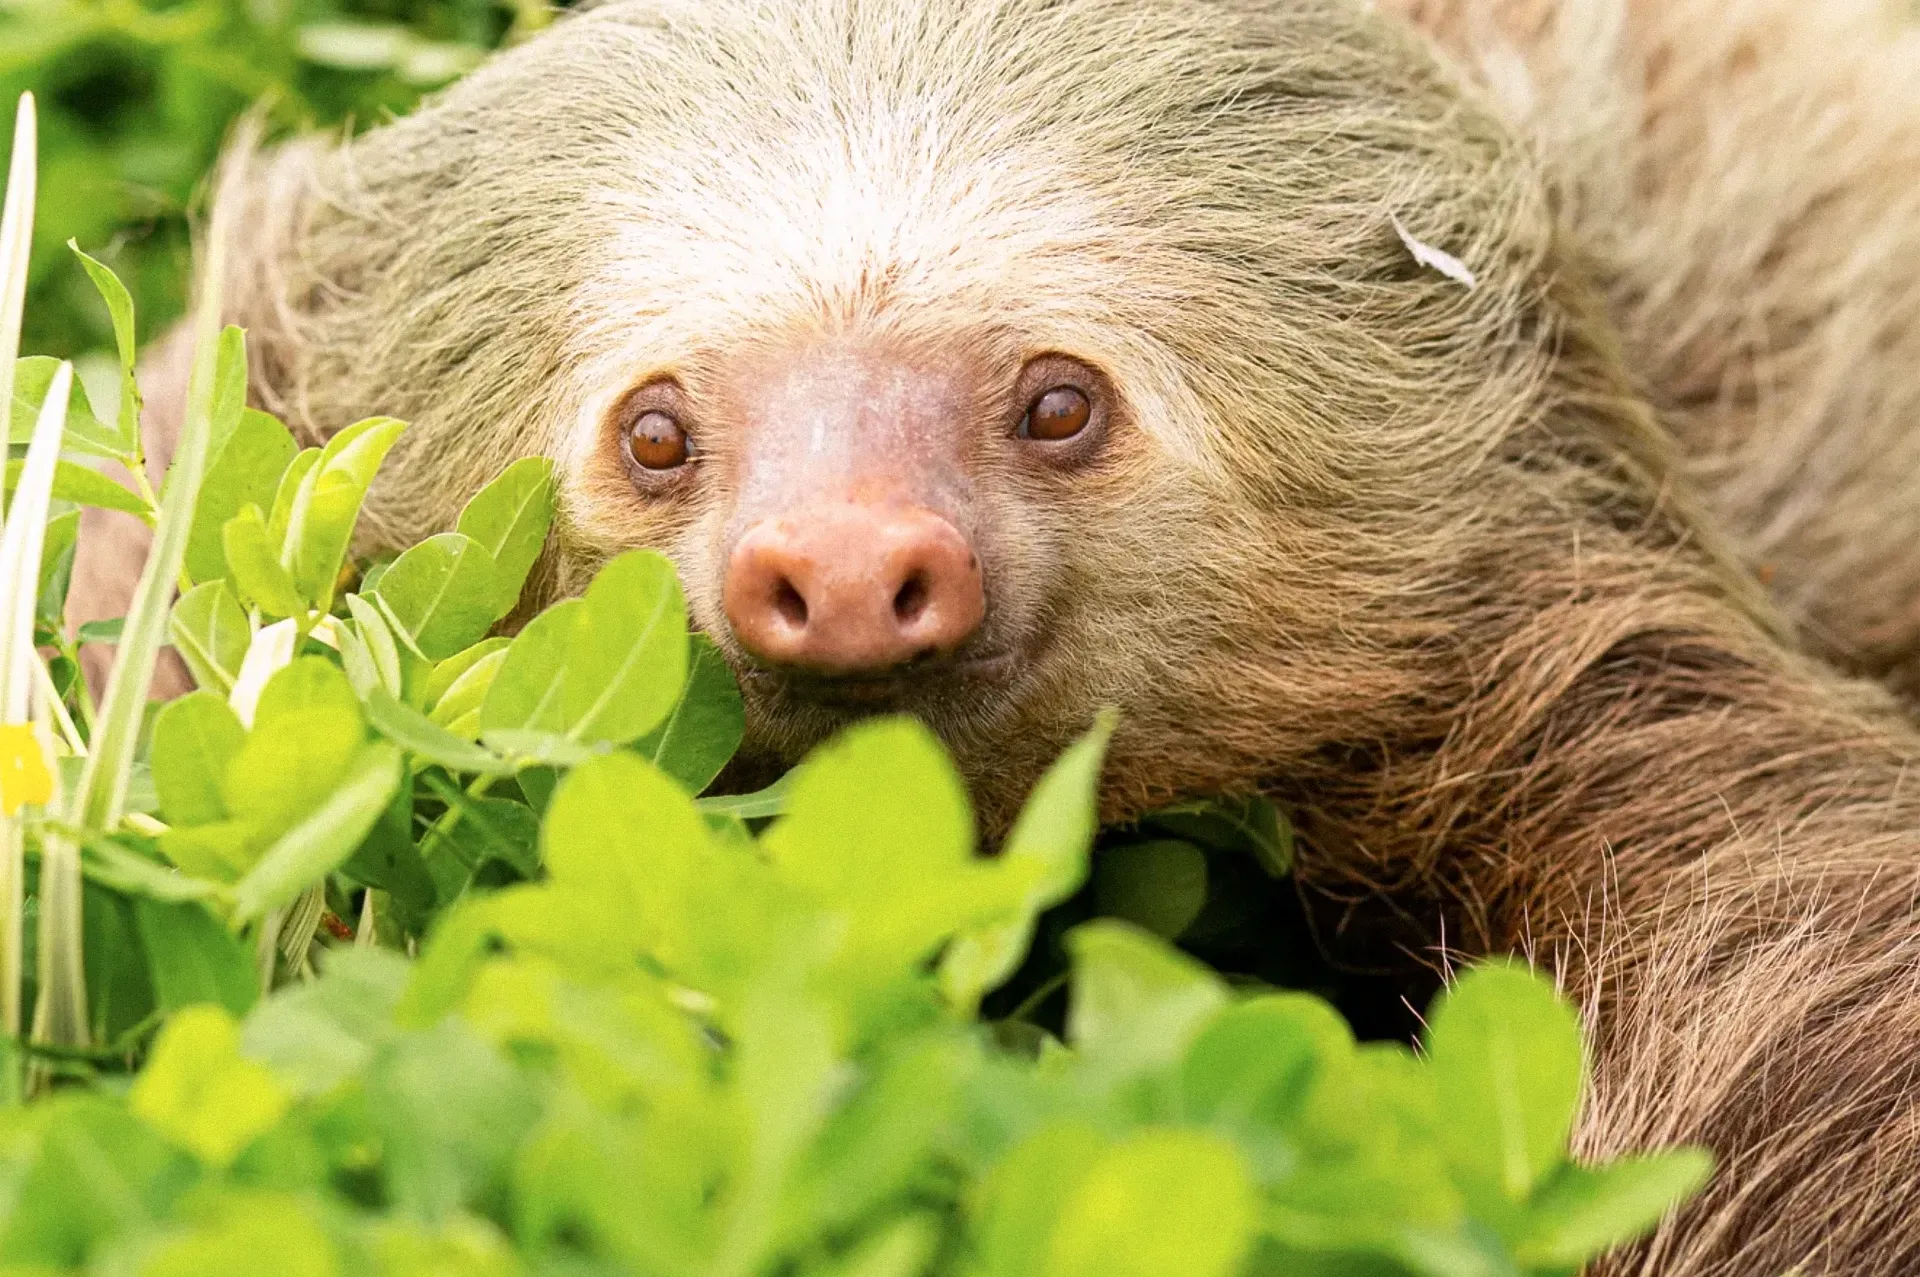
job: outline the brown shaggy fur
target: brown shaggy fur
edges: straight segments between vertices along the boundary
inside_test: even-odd
[[[1437,35],[1466,72],[1487,87],[1553,170],[1568,221],[1604,265],[1610,307],[1636,380],[1678,437],[1706,502],[1813,648],[1916,696],[1920,689],[1920,247],[1920,25],[1895,26],[1906,0],[1384,0]]]
[[[1843,677],[1793,647],[1796,629],[1824,656],[1913,688],[1920,601],[1920,232],[1914,42],[1850,0],[1398,0],[1450,52],[1444,66],[1412,28],[1346,0],[627,0],[564,22],[407,118],[341,148],[311,143],[240,161],[227,184],[236,315],[253,332],[258,395],[314,438],[375,410],[416,421],[369,511],[373,540],[392,545],[449,525],[461,499],[510,457],[544,451],[562,462],[564,507],[542,590],[571,589],[609,552],[648,543],[675,556],[697,620],[727,644],[717,599],[729,517],[728,380],[748,352],[871,339],[1016,370],[1026,353],[1061,349],[1101,366],[1126,403],[1103,457],[1080,475],[1033,474],[983,419],[973,477],[993,617],[980,642],[1024,657],[1008,684],[914,702],[953,747],[991,825],[1101,702],[1124,708],[1105,793],[1113,817],[1187,793],[1266,787],[1300,815],[1309,890],[1410,927],[1416,945],[1533,953],[1589,1004],[1598,1072],[1579,1138],[1595,1154],[1698,1138],[1724,1158],[1715,1186],[1647,1245],[1602,1266],[1623,1275],[1907,1274],[1920,1268],[1920,798],[1904,780],[1920,738],[1884,687]],[[629,385],[666,371],[709,408],[701,481],[664,500],[639,499],[617,466],[600,414]],[[791,758],[841,719],[748,677],[752,748]],[[1414,263],[1393,219],[1477,272],[1472,290]],[[1739,560],[1772,572],[1777,612]]]

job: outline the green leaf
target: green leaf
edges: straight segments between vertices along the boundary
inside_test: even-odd
[[[381,1047],[395,1035],[393,1013],[411,969],[405,959],[380,949],[353,948],[330,951],[323,978],[282,989],[255,1007],[241,1030],[241,1053],[269,1067],[273,1073],[301,1096],[322,1095],[363,1071]]]
[[[256,1190],[232,1190],[197,1203],[189,1230],[172,1229],[140,1260],[139,1277],[251,1277],[261,1271],[261,1256],[272,1254],[274,1277],[337,1277],[342,1271],[334,1244],[315,1216],[315,1205],[294,1195]]]
[[[919,1168],[942,1155],[948,1129],[958,1107],[960,1089],[978,1063],[978,1055],[944,1033],[907,1039],[871,1063],[865,1085],[841,1102],[787,1192],[790,1219],[786,1232],[803,1235],[837,1231],[870,1216],[914,1178]]]
[[[1099,914],[1129,922],[1165,939],[1175,940],[1190,927],[1208,901],[1208,878],[1206,856],[1192,844],[1172,839],[1114,846],[1100,853],[1094,867],[1094,899]]]
[[[342,672],[322,656],[299,657],[274,673],[262,689],[255,710],[255,729],[269,729],[283,717],[319,711],[358,718],[358,698]]]
[[[691,651],[689,674],[676,703],[665,720],[631,746],[696,795],[709,785],[737,750],[744,734],[744,709],[735,680],[718,647],[703,634],[690,635]]]
[[[74,955],[84,977],[85,1036],[67,1039],[74,1045],[120,1042],[155,1011],[153,985],[139,938],[131,901],[88,881],[81,884],[81,917],[76,919],[80,952]],[[41,891],[47,882],[46,860],[42,860]],[[36,974],[44,981],[49,967],[40,964]],[[44,958],[51,945],[44,945],[40,956]],[[48,916],[43,904],[41,918]]]
[[[361,845],[338,872],[351,880],[385,894],[376,904],[376,926],[383,936],[399,931],[416,936],[426,931],[430,913],[437,907],[437,888],[414,840],[414,794],[412,786],[403,785]]]
[[[267,682],[259,700],[253,729],[227,769],[220,789],[228,810],[254,830],[257,843],[279,836],[322,804],[347,772],[366,734],[359,703],[344,675],[321,657],[302,657],[275,673]]]
[[[515,462],[476,494],[462,511],[455,531],[470,537],[486,550],[496,567],[491,620],[504,616],[517,604],[523,585],[545,542],[553,514],[553,465],[544,457],[530,457]]]
[[[80,249],[76,241],[70,239],[67,246],[77,257],[107,307],[114,336],[120,371],[120,401],[116,425],[117,445],[130,455],[139,448],[139,422],[142,400],[135,376],[136,356],[134,301],[131,294],[113,271]]]
[[[390,626],[377,606],[358,594],[347,594],[346,602],[353,621],[339,628],[343,666],[356,691],[364,697],[379,689],[397,696],[403,687],[404,675],[399,649]]]
[[[540,864],[537,849],[540,838],[540,820],[527,805],[508,799],[476,798],[448,785],[437,790],[459,814],[458,820],[442,827],[425,847],[423,863],[433,884],[436,903],[450,903],[468,890],[475,875],[489,863],[509,867],[517,878],[530,879],[540,876]]]
[[[1006,865],[1033,867],[1033,881],[1017,911],[956,937],[941,961],[941,989],[951,1004],[970,1012],[984,994],[1004,982],[1017,968],[1028,950],[1037,914],[1072,895],[1086,879],[1089,850],[1098,824],[1098,785],[1101,766],[1116,720],[1114,713],[1105,710],[1090,729],[1050,766],[1026,802],[1001,854]]]
[[[1056,1118],[1020,1141],[992,1172],[986,1183],[985,1209],[976,1234],[986,1273],[993,1277],[1029,1277],[1044,1272],[1055,1227],[1070,1196],[1102,1154],[1108,1142],[1098,1130],[1080,1121]]]
[[[125,513],[150,521],[152,516],[146,501],[99,471],[84,465],[63,460],[56,463],[51,494],[53,498]],[[14,460],[6,464],[4,486],[9,495],[16,487],[25,464],[24,460]]]
[[[1283,877],[1291,872],[1294,855],[1292,827],[1270,800],[1256,794],[1237,798],[1221,798],[1191,801],[1155,811],[1142,824],[1211,850],[1227,852],[1250,852],[1272,876]]]
[[[1338,1016],[1320,999],[1297,993],[1266,994],[1226,1007],[1208,1021],[1191,1046],[1182,1065],[1183,1102],[1188,1115],[1203,1121],[1228,1120],[1256,1121],[1276,1129],[1290,1126],[1299,1110],[1320,1060],[1341,1060],[1352,1055],[1352,1036]]]
[[[1133,1135],[1101,1153],[1067,1195],[1044,1257],[1043,1277],[1227,1277],[1237,1273],[1252,1244],[1256,1205],[1254,1186],[1243,1159],[1230,1142],[1200,1131],[1148,1130]]]
[[[1226,1003],[1226,986],[1210,970],[1145,934],[1118,922],[1091,922],[1073,930],[1066,939],[1073,959],[1072,999],[1067,1030],[1091,1075],[1117,1081],[1159,1070],[1184,1055],[1189,1042],[1207,1020]]]
[[[313,813],[279,837],[235,887],[236,920],[249,921],[290,902],[310,885],[346,861],[379,818],[401,783],[403,772],[400,751],[383,741],[362,747],[336,788]]]
[[[308,600],[300,592],[292,576],[280,561],[258,507],[249,505],[223,526],[222,541],[226,565],[243,601],[259,607],[269,617],[292,617],[302,615],[308,610]]]
[[[499,614],[494,605],[496,570],[493,560],[478,542],[457,532],[435,535],[403,552],[381,577],[374,595],[397,637],[425,659],[438,662],[481,641]]]
[[[580,742],[569,736],[547,731],[503,729],[484,732],[485,744],[518,761],[516,765],[540,765],[553,768],[577,766],[606,752],[605,744]]]
[[[125,630],[125,617],[116,617],[87,622],[76,628],[74,636],[77,642],[83,643],[117,644]]]
[[[252,959],[237,939],[201,904],[138,898],[133,903],[135,917],[160,1009],[170,1013],[196,1003],[216,1003],[236,1015],[244,1015],[257,999],[258,983]]]
[[[671,966],[682,961],[701,922],[688,907],[697,873],[711,842],[704,822],[685,793],[657,768],[630,754],[617,753],[598,757],[568,774],[555,792],[541,829],[542,858],[553,881],[582,901],[594,901],[596,925],[629,931],[637,943],[650,949]]]
[[[587,606],[584,599],[569,599],[553,605],[531,620],[514,638],[490,679],[479,717],[482,732],[515,731],[543,731],[556,734],[565,729],[565,716],[562,695],[568,675],[568,660],[575,631],[579,628]]]
[[[233,429],[212,453],[189,533],[185,564],[188,575],[197,582],[209,581],[224,576],[227,570],[223,534],[224,526],[250,504],[264,510],[272,508],[279,483],[299,449],[286,427],[269,414],[246,408]],[[280,543],[269,538],[276,560]]]
[[[16,361],[9,427],[9,443],[22,446],[30,440],[41,407],[61,361],[47,356],[30,356]],[[98,421],[92,410],[83,385],[76,378],[71,388],[62,439],[62,451],[118,460],[126,460],[130,454],[121,447],[118,432]]]
[[[1514,1258],[1528,1267],[1571,1270],[1611,1248],[1649,1232],[1666,1213],[1698,1191],[1711,1175],[1713,1157],[1704,1149],[1685,1147],[1649,1156],[1622,1159],[1597,1168],[1564,1165],[1541,1185],[1528,1205],[1520,1235],[1513,1240]]]
[[[80,831],[79,836],[82,845],[83,871],[87,878],[128,897],[145,897],[166,901],[211,899],[221,895],[221,884],[217,880],[197,877],[177,871],[155,859],[128,849],[107,836]]]
[[[198,686],[224,697],[232,691],[253,635],[245,613],[224,580],[210,580],[196,586],[179,597],[173,608],[168,626],[170,640],[188,666]]]
[[[452,1019],[422,1033],[401,1037],[377,1058],[365,1083],[367,1107],[381,1136],[381,1185],[397,1212],[427,1219],[445,1217],[473,1200],[505,1200],[512,1157],[541,1112],[535,1084],[490,1045]]]
[[[469,652],[479,652],[478,657],[454,674],[439,693],[435,694],[442,670],[437,667],[428,684],[427,699],[432,708],[430,716],[433,721],[465,739],[478,737],[481,710],[494,678],[506,659],[508,640],[501,638],[496,647],[487,647],[496,640],[474,646]]]
[[[805,1277],[919,1277],[928,1272],[940,1245],[940,1229],[935,1219],[922,1215],[913,1215],[885,1225],[853,1247],[846,1256],[805,1269]]]
[[[180,1010],[168,1023],[155,1042],[147,1064],[129,1092],[129,1108],[143,1120],[214,1167],[228,1167],[247,1145],[276,1124],[289,1106],[292,1096],[265,1068],[239,1056],[239,1031],[233,1016],[221,1006],[204,1004]]]
[[[622,554],[602,567],[582,598],[551,607],[517,635],[486,696],[480,718],[483,739],[496,730],[548,732],[589,743],[624,745],[659,723],[672,708],[685,681],[688,653],[684,602],[672,566],[665,558],[648,550]]]
[[[697,800],[700,809],[713,815],[739,820],[765,819],[781,815],[785,812],[795,773],[790,771],[778,780],[760,790],[740,795],[722,795],[703,797]]]
[[[1583,1060],[1579,1022],[1573,1010],[1555,994],[1551,984],[1519,965],[1495,963],[1474,968],[1440,998],[1431,1013],[1425,1043],[1444,1121],[1439,1136],[1478,1214],[1491,1214],[1499,1196],[1518,1203],[1564,1161],[1582,1084]]]
[[[307,478],[319,463],[322,449],[316,447],[301,449],[288,464],[277,485],[267,519],[269,541],[282,552],[285,548],[288,528],[295,502],[305,485]]]
[[[672,563],[652,551],[634,551],[619,556],[604,565],[585,591],[581,613],[568,650],[568,676],[562,695],[567,733],[576,739],[622,745],[640,736],[662,720],[678,698],[686,679],[689,656],[685,605]]]
[[[473,667],[484,659],[504,651],[512,640],[503,636],[495,636],[484,640],[444,660],[437,662],[421,687],[419,695],[419,706],[430,711],[437,709],[440,703]],[[480,701],[477,697],[468,708],[477,709]]]
[[[417,758],[443,766],[451,771],[495,775],[511,774],[516,767],[513,763],[448,731],[424,715],[378,687],[368,694],[366,706],[369,721],[376,730]]]
[[[156,715],[153,728],[152,765],[154,782],[166,820],[177,827],[206,824],[228,819],[229,812],[221,789],[227,769],[245,744],[246,732],[238,717],[220,695],[202,689],[168,703]]]
[[[76,510],[49,518],[46,522],[36,600],[36,619],[50,630],[62,625],[71,577],[81,513]],[[87,627],[82,625],[79,641],[88,642],[84,632]]]
[[[265,837],[272,837],[315,808],[344,774],[366,735],[358,700],[343,674],[320,657],[302,657],[270,677],[260,696],[252,731],[230,764],[220,789],[231,813],[251,823]]]
[[[289,569],[296,591],[317,610],[330,609],[335,581],[340,574],[363,500],[383,459],[407,426],[392,418],[379,417],[360,421],[339,431],[323,446],[318,459],[304,475],[290,502],[281,561]]]
[[[890,718],[858,723],[813,752],[797,770],[784,817],[763,835],[760,846],[782,875],[819,909],[849,917],[844,962],[867,979],[884,979],[920,962],[958,929],[1023,900],[1031,877],[1008,874],[1003,866],[973,857],[973,818],[960,777],[935,737],[915,719]]]
[[[236,880],[251,866],[257,849],[255,831],[246,821],[235,819],[201,825],[170,828],[159,836],[158,845],[162,853],[190,879],[227,884]]]
[[[94,1092],[65,1091],[28,1111],[22,1161],[29,1160],[10,1200],[0,1244],[9,1264],[42,1266],[46,1272],[69,1271],[91,1254],[138,1235],[163,1213],[184,1185],[191,1162],[128,1112],[123,1103]]]

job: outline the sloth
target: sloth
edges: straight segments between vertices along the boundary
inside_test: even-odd
[[[557,462],[560,513],[525,608],[577,591],[608,556],[639,545],[663,550],[743,688],[750,758],[780,765],[865,714],[916,714],[951,748],[989,833],[1004,828],[1026,785],[1104,704],[1120,707],[1101,804],[1118,821],[1187,795],[1265,793],[1297,819],[1300,890],[1330,912],[1329,946],[1452,957],[1519,952],[1552,970],[1589,1019],[1595,1074],[1576,1139],[1593,1156],[1692,1139],[1718,1151],[1715,1182],[1647,1242],[1598,1266],[1621,1275],[1906,1274],[1920,1269],[1920,788],[1911,701],[1920,681],[1920,40],[1867,0],[616,0],[560,21],[406,117],[354,138],[237,151],[220,181],[212,232],[226,239],[228,317],[250,329],[253,396],[311,441],[375,411],[412,420],[366,507],[363,549],[391,550],[451,524],[462,501],[509,460],[538,453]],[[76,575],[76,616],[115,614],[138,555],[102,518]],[[148,423],[162,458],[182,383],[178,345],[152,368]]]

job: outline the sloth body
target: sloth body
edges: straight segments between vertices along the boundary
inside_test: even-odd
[[[646,544],[675,559],[695,618],[742,672],[751,754],[784,761],[874,707],[919,713],[952,747],[990,829],[1101,704],[1121,707],[1103,798],[1114,819],[1183,795],[1263,789],[1297,814],[1304,890],[1351,913],[1329,942],[1365,955],[1373,917],[1415,952],[1529,952],[1587,1004],[1598,1072],[1578,1138],[1594,1154],[1697,1139],[1722,1156],[1716,1184],[1647,1245],[1603,1267],[1650,1274],[1910,1273],[1920,1266],[1920,787],[1902,781],[1920,746],[1895,694],[1920,686],[1920,50],[1865,1],[1395,0],[1379,14],[1352,0],[623,0],[564,21],[405,118],[344,146],[299,144],[232,164],[214,225],[229,228],[233,319],[251,330],[255,395],[312,439],[378,410],[413,420],[367,510],[373,549],[443,530],[474,488],[518,455],[559,461],[562,511],[530,603],[579,588],[609,554]],[[974,554],[984,611],[938,660],[847,685],[755,657],[727,591],[744,537],[817,499],[931,510]],[[78,576],[80,614],[113,614],[126,570],[101,523]],[[1026,432],[1037,393],[1064,383],[1092,405],[1086,428],[1059,445]],[[696,450],[687,465],[636,468],[638,411],[664,411]],[[181,378],[161,369],[149,405],[162,433]],[[1428,244],[1466,263],[1473,286],[1413,259]]]

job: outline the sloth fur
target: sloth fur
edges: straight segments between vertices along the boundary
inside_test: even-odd
[[[1185,794],[1263,789],[1298,816],[1303,888],[1339,918],[1327,941],[1357,961],[1521,951],[1553,969],[1589,1012],[1597,1074],[1577,1138],[1594,1155],[1697,1139],[1722,1157],[1714,1185],[1651,1240],[1599,1269],[1679,1277],[1920,1272],[1920,919],[1920,739],[1897,697],[1920,684],[1920,37],[1870,0],[762,0],[614,0],[500,57],[417,113],[346,143],[310,141],[235,158],[220,195],[234,319],[251,331],[256,397],[311,439],[378,411],[413,421],[368,508],[370,549],[444,530],[473,489],[513,458],[542,452],[561,464],[562,509],[536,594],[576,589],[608,554],[648,544],[676,559],[695,618],[735,656],[718,603],[733,439],[713,439],[697,491],[667,502],[639,499],[610,448],[603,414],[636,379],[670,369],[695,401],[723,385],[729,353],[816,333],[938,350],[1065,350],[1104,369],[1126,405],[1100,464],[1070,479],[993,468],[981,478],[976,532],[991,541],[990,609],[1026,661],[1004,688],[922,711],[957,754],[990,828],[1101,703],[1123,708],[1103,801],[1116,819]],[[840,723],[835,713],[749,695],[750,749],[789,759]],[[1416,263],[1396,224],[1471,269],[1474,287]],[[82,571],[100,591],[116,569],[96,552]]]

